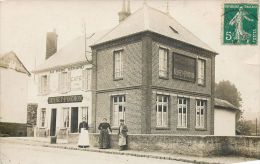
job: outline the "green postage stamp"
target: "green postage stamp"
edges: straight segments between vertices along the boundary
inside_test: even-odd
[[[222,35],[223,40],[223,44],[234,45],[257,45],[258,43],[258,9],[259,5],[255,3],[239,3],[241,2],[233,3],[227,2],[226,4],[224,1],[223,16],[223,21],[222,26],[223,37]]]

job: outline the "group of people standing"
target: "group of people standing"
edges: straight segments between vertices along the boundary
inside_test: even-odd
[[[112,130],[110,124],[108,123],[106,118],[103,118],[102,123],[99,124],[98,128],[100,132],[99,139],[99,148],[102,149],[106,149],[110,148],[110,133],[112,133]],[[83,120],[79,125],[79,132],[80,132],[79,136],[78,145],[80,148],[84,148],[89,147],[89,146],[88,123],[86,122],[86,118],[83,118]],[[120,123],[118,133],[119,139],[118,144],[120,148],[120,150],[126,150],[127,148],[127,135],[128,129],[126,125],[124,124],[124,120],[122,119],[120,119]]]

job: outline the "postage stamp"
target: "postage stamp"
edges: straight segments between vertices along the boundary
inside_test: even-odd
[[[222,27],[223,37],[222,35],[223,40],[223,44],[236,45],[257,45],[258,43],[258,9],[259,5],[257,4],[245,3],[224,3],[223,14],[224,18],[223,19]]]

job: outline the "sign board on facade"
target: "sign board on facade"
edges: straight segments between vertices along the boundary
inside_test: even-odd
[[[177,79],[185,80],[186,81],[195,82],[196,72],[196,60],[197,59],[186,56],[178,54],[174,54],[173,59],[173,77]]]
[[[71,103],[82,102],[83,98],[83,96],[81,95],[73,95],[69,96],[65,96],[49,97],[48,100],[48,104],[52,104],[63,103]]]

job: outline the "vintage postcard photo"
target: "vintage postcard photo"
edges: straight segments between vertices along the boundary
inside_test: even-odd
[[[75,163],[136,164],[140,163],[163,164],[174,163],[178,164],[193,163],[260,163],[260,85],[259,0],[104,0],[0,0],[0,164],[70,164]]]

